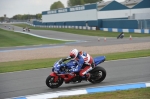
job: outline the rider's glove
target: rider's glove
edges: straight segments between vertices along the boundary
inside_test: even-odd
[[[59,62],[59,64],[63,64],[61,63],[63,62],[67,59],[61,59]]]
[[[59,64],[62,64],[62,61],[59,61]]]
[[[59,62],[59,64],[62,64],[64,62],[62,58]]]

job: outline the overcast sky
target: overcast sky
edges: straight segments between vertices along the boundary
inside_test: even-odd
[[[43,12],[41,11],[46,11],[50,9],[50,5],[57,1],[61,1],[64,5],[66,8],[67,6],[67,1],[69,0],[0,0],[0,18],[2,15],[3,17],[5,13],[6,15],[6,16],[10,18],[11,17],[17,14],[35,14]],[[119,2],[125,1],[123,0],[115,0]],[[103,0],[106,1],[113,1],[111,0]]]

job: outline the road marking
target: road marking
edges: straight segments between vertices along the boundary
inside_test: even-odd
[[[31,33],[19,31],[13,31],[16,32],[26,34],[37,37],[47,39],[57,40],[66,41],[78,41],[76,40],[69,40],[63,39],[51,38],[43,36],[38,35]]]
[[[150,83],[146,83],[146,87],[150,87]]]
[[[0,52],[8,52],[12,51],[25,50],[32,50],[44,48],[55,48],[64,47],[64,45],[59,45],[61,46],[54,46],[44,47],[32,48],[22,48],[24,49],[20,48],[19,48],[11,50],[12,49],[8,50],[10,49],[6,50],[0,50]]]
[[[6,99],[46,99],[55,98],[67,96],[77,95],[88,94],[102,92],[118,91],[119,90],[127,90],[141,88],[145,88],[149,86],[145,86],[149,84],[150,84],[150,83],[144,82],[138,82],[136,83],[132,83],[122,84],[112,85],[100,86],[88,88],[82,88],[81,90],[81,88],[68,91],[68,90],[57,91],[53,92],[44,93],[36,94],[31,95],[23,96],[8,98]]]

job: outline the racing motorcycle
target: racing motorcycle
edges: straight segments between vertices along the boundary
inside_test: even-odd
[[[99,66],[98,65],[103,62],[105,61],[105,56],[99,56],[94,58],[95,67],[91,68],[93,69],[87,72],[90,73],[90,77],[88,80],[86,76],[82,76],[84,77],[79,76],[79,72],[72,73],[68,72],[71,68],[71,67],[76,66],[77,66],[77,61],[72,60],[66,61],[68,62],[63,62],[62,59],[61,59],[54,63],[54,65],[52,69],[52,73],[47,77],[46,81],[46,85],[50,88],[56,88],[60,87],[63,83],[64,81],[66,84],[71,83],[80,83],[82,81],[88,81],[92,83],[99,83],[103,81],[105,79],[106,75],[106,71],[103,67]],[[82,69],[86,66],[84,64],[81,69]]]

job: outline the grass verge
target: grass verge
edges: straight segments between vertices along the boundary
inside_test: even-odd
[[[5,31],[7,30],[0,29],[0,47],[6,47],[17,46],[32,45],[47,44],[52,44],[65,43],[65,41],[55,40],[45,39],[32,36],[25,34],[18,33],[10,31]]]
[[[21,27],[29,27],[30,29],[43,30],[50,30],[62,32],[70,33],[82,35],[94,36],[107,37],[116,37],[121,33],[117,32],[110,32],[98,30],[96,31],[90,30],[86,30],[72,29],[58,28],[45,28],[35,27],[25,24],[13,24],[13,25]],[[150,37],[150,34],[145,34],[137,33],[125,33],[125,37],[128,37],[132,34],[132,37]]]
[[[46,59],[30,60],[22,61],[6,62],[1,62],[0,65],[0,73],[11,72],[18,71],[27,70],[34,69],[45,68],[52,67],[55,61],[56,61],[60,58],[48,58],[50,59]],[[135,51],[125,52],[113,53],[109,54],[105,54],[106,58],[107,61],[112,60],[123,59],[132,58],[141,57],[145,57],[150,56],[150,49],[146,50],[141,50]],[[101,55],[92,55],[94,57],[99,56]]]
[[[150,99],[150,88],[142,88],[140,89],[135,89],[129,90],[119,91],[111,92],[97,93],[84,95],[74,96],[67,97],[55,98],[58,99]]]

